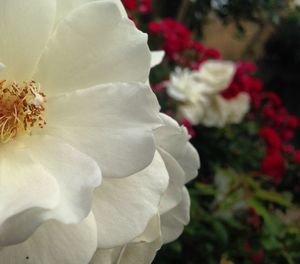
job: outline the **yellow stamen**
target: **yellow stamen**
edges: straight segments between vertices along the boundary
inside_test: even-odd
[[[46,123],[44,120],[43,115],[45,110],[44,105],[45,101],[45,95],[40,90],[39,84],[34,81],[20,83],[4,81],[0,81],[0,142],[5,143],[16,137],[19,132],[25,132],[30,133],[31,128],[36,127],[43,128]]]

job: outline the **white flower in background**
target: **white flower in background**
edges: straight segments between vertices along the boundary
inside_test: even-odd
[[[244,92],[240,92],[236,97],[231,99],[232,100],[227,100],[227,103],[230,104],[230,111],[228,115],[228,122],[230,123],[237,124],[241,122],[246,114],[249,112],[250,108],[250,98],[248,94]]]
[[[191,71],[187,69],[176,69],[174,74],[171,75],[170,80],[167,86],[167,91],[168,95],[179,102],[179,118],[183,117],[189,119],[193,125],[202,124],[206,126],[211,126],[222,127],[228,124],[237,123],[241,122],[245,114],[249,111],[250,105],[250,99],[247,93],[241,93],[235,98],[228,100],[225,99],[219,94],[230,85],[236,71],[235,64],[229,61],[208,60],[208,61],[202,64],[199,70],[195,71]]]
[[[207,104],[207,94],[211,93],[211,88],[205,83],[200,81],[197,75],[197,72],[194,72],[186,68],[182,69],[177,67],[174,73],[170,75],[170,80],[167,85],[167,92],[169,96],[181,103],[180,110],[184,116],[190,120],[194,124],[198,124],[203,115]]]
[[[103,250],[98,250],[91,263],[95,264],[99,263],[112,264],[150,264],[153,260],[157,251],[163,244],[168,243],[176,239],[183,232],[184,225],[188,224],[189,220],[190,199],[185,184],[196,177],[200,164],[199,156],[193,146],[188,142],[189,137],[185,128],[178,125],[176,121],[164,115],[161,115],[164,125],[155,130],[155,135],[157,150],[163,160],[169,175],[169,183],[165,192],[161,200],[158,215],[154,216],[143,233],[132,242],[119,247]]]
[[[188,69],[182,69],[177,67],[174,72],[170,77],[170,82],[168,83],[167,90],[168,95],[178,101],[183,102],[187,102],[196,103],[205,101],[205,95],[210,92],[210,87],[206,85],[206,83],[199,81],[198,75]]]
[[[236,124],[240,123],[243,119],[246,113],[248,113],[250,106],[250,96],[246,93],[242,92],[235,97],[231,99],[225,99],[219,95],[210,98],[209,103],[211,104],[207,108],[205,114],[201,120],[202,124],[208,127],[223,127],[227,124]]]
[[[40,264],[58,263],[71,264],[88,264],[97,248],[117,247],[131,241],[143,232],[151,219],[157,214],[160,199],[168,184],[168,174],[163,161],[155,145],[153,130],[161,124],[158,114],[158,103],[146,83],[150,69],[150,53],[147,43],[147,36],[136,29],[133,23],[128,19],[120,1],[108,0],[25,0],[0,0],[1,25],[0,54],[1,67],[0,78],[0,139],[1,143],[0,204],[0,263],[21,264],[25,263]]]
[[[233,78],[236,71],[236,68],[234,63],[230,61],[229,61],[208,60],[202,64],[196,74],[200,81],[204,83],[210,87],[211,93],[216,93],[222,91],[227,88],[230,83],[231,83]]]

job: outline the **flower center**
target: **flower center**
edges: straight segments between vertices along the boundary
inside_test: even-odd
[[[20,133],[25,132],[29,134],[32,128],[37,127],[43,128],[46,123],[43,117],[45,109],[44,104],[46,100],[44,93],[40,92],[40,85],[34,81],[24,82],[20,83],[4,80],[0,82],[0,139],[1,143],[5,143],[16,137]]]

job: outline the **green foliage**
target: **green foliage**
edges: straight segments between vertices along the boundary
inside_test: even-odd
[[[283,218],[289,210],[300,210],[294,206],[288,198],[274,190],[265,190],[265,180],[257,180],[250,175],[239,173],[231,169],[219,169],[213,182],[208,183],[196,182],[190,187],[192,200],[191,215],[192,222],[187,226],[183,235],[180,240],[167,245],[160,251],[155,263],[159,264],[178,263],[196,264],[200,263],[219,264],[222,257],[226,256],[234,263],[242,264],[255,263],[253,259],[258,256],[259,252],[264,252],[260,263],[271,264],[295,264],[299,261],[300,235],[300,228],[295,223],[285,224]]]

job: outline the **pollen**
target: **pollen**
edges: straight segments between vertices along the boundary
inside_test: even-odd
[[[46,97],[44,93],[41,92],[39,83],[32,81],[19,83],[5,80],[0,81],[0,139],[1,143],[5,143],[15,138],[18,134],[23,133],[30,134],[32,129],[36,127],[43,128],[46,124],[44,117]]]

